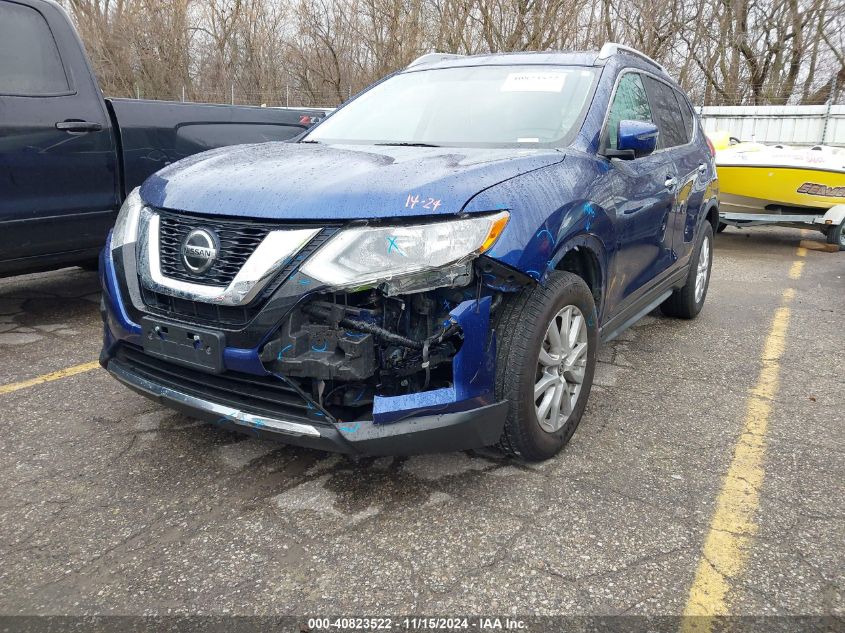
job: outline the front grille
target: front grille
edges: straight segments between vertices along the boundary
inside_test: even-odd
[[[160,211],[159,247],[160,251],[160,267],[163,274],[167,277],[200,284],[226,286],[232,281],[252,253],[271,230],[279,227],[271,224],[252,222],[247,219],[223,219],[172,213]],[[198,228],[210,229],[218,236],[220,248],[217,259],[207,271],[199,275],[190,273],[185,269],[181,260],[181,245],[189,232]]]
[[[290,261],[248,306],[223,306],[180,298],[142,288],[142,297],[145,304],[154,313],[179,320],[186,319],[193,322],[221,327],[240,327],[251,321],[274,291],[295,272],[299,266],[332,236],[338,229],[337,225],[324,228]],[[191,280],[196,283],[196,277]]]
[[[265,377],[228,371],[218,375],[207,374],[147,355],[138,347],[124,342],[117,351],[116,359],[135,373],[155,383],[208,401],[238,409],[250,413],[273,418],[321,424],[327,423],[325,418],[313,414],[314,410],[302,396],[279,379],[272,376]]]
[[[239,306],[225,306],[189,300],[142,288],[142,297],[145,304],[151,311],[163,316],[186,319],[192,322],[218,326],[222,327],[241,326],[247,324],[254,314],[255,310]]]

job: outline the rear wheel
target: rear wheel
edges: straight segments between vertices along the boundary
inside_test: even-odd
[[[525,290],[508,298],[502,308],[497,324],[497,345],[498,349],[496,386],[497,398],[509,402],[508,416],[500,446],[507,453],[531,461],[540,461],[554,456],[569,440],[580,422],[591,388],[595,366],[598,340],[596,311],[592,294],[584,281],[573,273],[556,271],[551,273],[546,285]]]
[[[684,286],[676,290],[664,302],[661,306],[662,312],[668,316],[689,319],[696,317],[703,306],[709,285],[710,274],[712,266],[712,253],[713,231],[709,222],[704,222],[699,232],[698,244],[692,256],[688,276]]]
[[[845,250],[845,220],[837,226],[830,228],[827,232],[827,243],[838,245],[840,251]]]

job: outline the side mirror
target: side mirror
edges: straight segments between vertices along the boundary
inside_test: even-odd
[[[624,159],[633,159],[651,154],[655,150],[658,136],[658,129],[656,125],[650,122],[631,120],[622,120],[618,126],[617,149],[607,149],[604,154],[609,157],[616,157]]]

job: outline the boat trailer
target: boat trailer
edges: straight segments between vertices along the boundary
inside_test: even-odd
[[[719,212],[719,229],[720,233],[728,225],[740,228],[765,225],[775,225],[793,228],[811,228],[819,231],[826,235],[828,243],[838,244],[840,250],[845,250],[845,205],[841,204],[832,207],[824,213],[819,210],[808,209],[806,213],[797,213],[793,211],[789,213],[779,213],[774,211],[765,214],[753,213]]]

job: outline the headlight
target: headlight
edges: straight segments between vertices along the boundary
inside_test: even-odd
[[[118,214],[112,234],[112,249],[116,249],[128,244],[136,242],[141,211],[144,206],[139,193],[139,188],[135,188],[126,198]]]
[[[492,215],[417,225],[351,228],[341,231],[307,261],[302,268],[303,273],[327,285],[337,287],[355,287],[372,285],[392,278],[441,268],[472,259],[491,248],[509,220],[508,212],[500,212]]]

